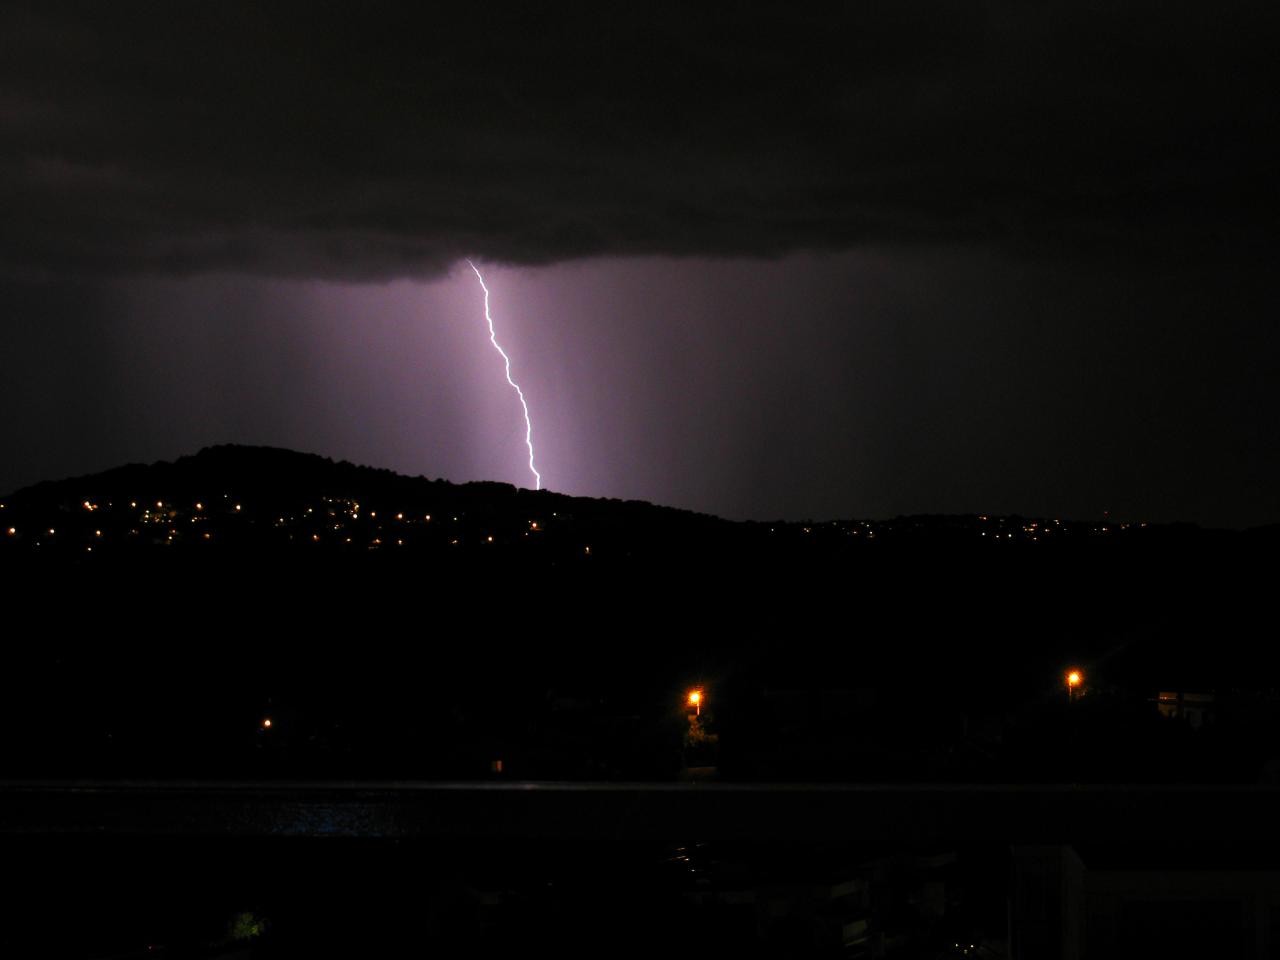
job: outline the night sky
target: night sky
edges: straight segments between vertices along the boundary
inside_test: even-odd
[[[1275,285],[1277,203],[1276,72],[1280,11],[1273,3],[891,2],[835,7],[635,4],[558,12],[536,5],[415,5],[413,14],[377,3],[7,3],[0,14],[0,490],[229,442],[276,445],[432,477],[530,484],[519,405],[487,340],[481,291],[464,257],[484,271],[498,333],[530,404],[538,467],[548,488],[580,495],[638,498],[740,518],[886,517],[901,513],[979,512],[1188,521],[1235,527],[1280,522],[1280,342]]]

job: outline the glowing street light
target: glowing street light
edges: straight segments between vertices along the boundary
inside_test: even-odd
[[[1078,695],[1083,683],[1083,678],[1082,674],[1079,670],[1073,669],[1066,674],[1066,684],[1068,692],[1069,700],[1075,699]]]
[[[688,694],[688,704],[695,708],[696,715],[700,717],[700,708],[702,697],[702,691],[695,689]]]
[[[268,717],[263,719],[262,724],[263,729],[270,729],[272,726],[272,719]]]

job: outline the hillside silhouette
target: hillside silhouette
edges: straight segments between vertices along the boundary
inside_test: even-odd
[[[124,466],[93,475],[40,483],[0,499],[5,533],[0,543],[5,561],[27,563],[52,558],[91,562],[94,554],[143,561],[163,550],[164,562],[194,562],[203,557],[294,550],[293,559],[319,553],[326,559],[396,555],[418,562],[517,562],[533,568],[588,559],[597,566],[642,561],[703,567],[709,559],[735,566],[862,558],[871,550],[938,548],[986,549],[991,557],[1032,546],[1043,555],[1079,552],[1239,551],[1278,541],[1275,529],[1238,532],[1202,530],[1195,525],[1009,516],[913,516],[882,520],[737,522],[640,501],[576,497],[491,482],[453,484],[276,448],[223,445],[170,462]]]

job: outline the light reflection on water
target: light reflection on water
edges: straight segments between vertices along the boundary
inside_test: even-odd
[[[385,807],[378,805],[343,803],[309,803],[285,802],[264,809],[257,808],[251,822],[237,825],[249,829],[260,826],[266,834],[281,836],[329,836],[383,838],[397,833]]]

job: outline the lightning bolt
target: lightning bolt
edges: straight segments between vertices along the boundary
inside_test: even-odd
[[[532,427],[528,406],[524,395],[519,385],[512,379],[510,358],[497,341],[493,320],[490,314],[489,303],[489,291],[479,271],[471,260],[467,259],[468,264],[476,275],[484,294],[484,310],[492,345],[503,358],[507,382],[516,391],[522,407],[526,426],[525,442],[529,452],[529,468],[535,479],[535,490],[540,490],[541,477],[534,465],[534,448],[532,442]]]

